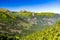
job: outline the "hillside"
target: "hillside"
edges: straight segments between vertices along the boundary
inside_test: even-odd
[[[51,27],[52,28],[46,28],[45,30],[41,31],[39,31],[35,33],[22,37],[20,40],[60,40],[60,20],[59,20],[56,25]]]
[[[45,30],[47,27],[48,31],[50,27],[51,29],[51,26],[54,30],[53,26],[55,26],[57,21],[60,20],[60,14],[58,14],[50,12],[41,12],[39,13],[35,12],[23,11],[24,10],[17,12],[13,12],[6,9],[4,9],[0,8],[0,34],[4,35],[5,34],[9,36],[12,36],[12,39],[14,35],[14,38],[17,34],[19,37],[23,37],[25,40],[25,36],[28,36],[28,34],[30,38],[31,33],[33,36],[33,33],[36,33],[36,32]],[[39,33],[40,35],[40,32]],[[34,34],[35,35],[37,34]],[[27,40],[27,39],[26,38],[26,40]]]

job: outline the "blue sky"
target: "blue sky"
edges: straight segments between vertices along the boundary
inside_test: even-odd
[[[24,10],[36,12],[53,12],[60,13],[60,0],[0,0],[0,8],[4,8],[8,9],[12,11],[17,11]]]

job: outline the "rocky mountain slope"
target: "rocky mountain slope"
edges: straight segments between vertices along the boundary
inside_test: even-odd
[[[25,35],[30,34],[39,30],[42,30],[47,27],[54,26],[55,25],[57,20],[60,20],[60,14],[57,14],[49,12],[44,12],[38,13],[26,11],[14,12],[10,11],[6,9],[0,9],[0,32],[5,33],[9,33],[13,34],[11,33],[15,34],[15,33],[23,35],[21,36]]]

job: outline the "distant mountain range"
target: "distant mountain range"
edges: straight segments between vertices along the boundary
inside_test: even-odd
[[[26,35],[24,34],[29,34],[36,31],[44,29],[45,27],[49,27],[55,25],[56,23],[56,21],[60,20],[60,14],[53,13],[49,12],[44,12],[38,13],[34,12],[24,11],[23,10],[19,12],[13,12],[6,9],[4,9],[0,8],[0,32],[5,33],[16,33]]]

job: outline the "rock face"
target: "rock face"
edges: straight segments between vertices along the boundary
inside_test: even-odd
[[[30,19],[29,17],[28,19],[28,21],[30,24],[34,24],[42,26],[40,25],[44,26],[48,26],[46,25],[51,26],[56,23],[56,21],[60,19],[60,15],[59,17],[57,16],[50,17],[46,16],[48,17],[44,16],[38,16],[38,17],[33,14]],[[55,13],[54,15],[56,15]],[[59,18],[56,18],[57,17]]]
[[[29,19],[28,20],[29,23],[32,24],[37,24],[37,19],[34,14],[35,13],[32,13],[32,17]]]

